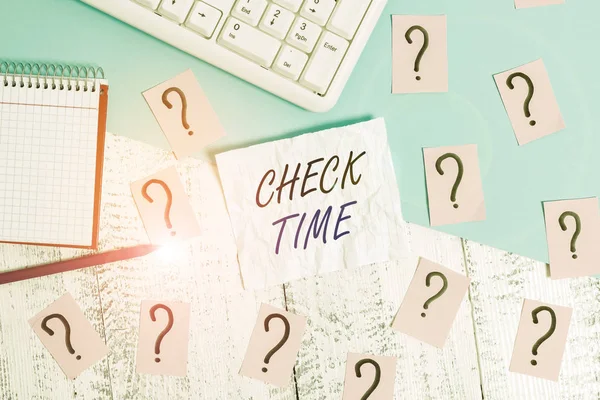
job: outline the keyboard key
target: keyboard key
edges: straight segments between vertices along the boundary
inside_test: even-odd
[[[194,7],[186,24],[186,26],[208,38],[211,37],[222,15],[221,11],[206,3],[199,1]]]
[[[163,0],[158,10],[158,13],[178,23],[182,23],[187,16],[194,1],[195,0]]]
[[[157,8],[160,2],[160,0],[137,0],[135,1],[141,4],[154,10]]]
[[[305,0],[304,4],[301,10],[300,15],[311,21],[316,23],[322,26],[326,23],[333,9],[336,4],[336,0]]]
[[[218,43],[248,58],[265,67],[270,67],[280,47],[280,41],[234,18],[229,18],[222,31]]]
[[[221,11],[224,15],[229,15],[233,5],[234,1],[232,0],[202,0],[206,3],[216,8]]]
[[[232,15],[249,24],[255,26],[257,25],[267,5],[267,0],[238,0],[234,7],[232,11]]]
[[[287,37],[287,42],[305,52],[310,53],[314,47],[317,40],[321,32],[321,28],[317,25],[299,16],[294,23]]]
[[[308,58],[306,54],[288,45],[284,45],[281,50],[273,66],[273,70],[293,80],[297,80]]]
[[[301,3],[302,5],[302,0],[273,0],[275,3],[293,12],[297,12],[300,7]]]
[[[271,4],[264,15],[262,20],[259,26],[261,30],[266,32],[279,39],[283,39],[286,35],[294,19],[295,15],[291,12],[284,8],[275,4]]]
[[[349,44],[346,40],[330,32],[326,31],[321,37],[311,58],[299,82],[303,85],[311,89],[320,94],[325,93],[338,68],[338,67],[344,56]]]
[[[339,0],[331,18],[327,26],[327,29],[341,36],[346,39],[351,40],[360,24],[365,13],[370,4],[371,0]]]

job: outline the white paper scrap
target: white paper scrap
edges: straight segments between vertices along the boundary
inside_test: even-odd
[[[403,247],[400,224],[401,220],[400,200],[387,137],[384,120],[380,118],[340,128],[336,128],[222,153],[216,156],[217,163],[236,241],[243,282],[246,288],[258,289],[300,278],[399,258],[399,252]]]

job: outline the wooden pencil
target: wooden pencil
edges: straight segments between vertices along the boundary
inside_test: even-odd
[[[0,273],[0,285],[53,274],[80,269],[133,258],[144,256],[158,249],[160,247],[147,244],[87,255],[82,257],[46,264],[18,269]]]

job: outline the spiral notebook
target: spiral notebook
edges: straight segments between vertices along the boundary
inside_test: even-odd
[[[0,242],[91,248],[97,248],[108,91],[108,87],[102,69],[69,66],[3,62],[0,66]]]

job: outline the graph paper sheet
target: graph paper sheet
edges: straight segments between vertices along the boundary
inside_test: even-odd
[[[88,91],[83,91],[83,81],[78,92],[74,85],[69,89],[36,87],[35,82],[30,89],[27,83],[21,88],[19,76],[16,80],[16,86],[12,85],[13,78],[8,74],[6,87],[0,80],[0,241],[9,242],[87,247],[96,247],[105,127],[107,85],[102,81],[95,81],[95,91],[92,82],[87,82]]]

